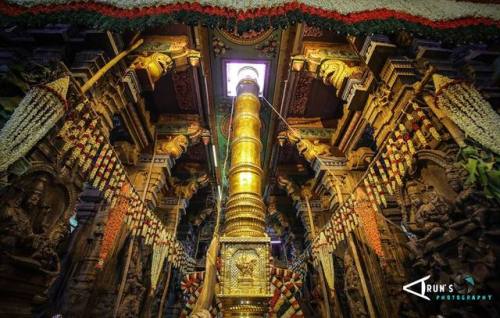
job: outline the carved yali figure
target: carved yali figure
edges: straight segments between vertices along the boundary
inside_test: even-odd
[[[189,140],[186,136],[182,135],[179,135],[172,137],[167,141],[161,144],[159,151],[160,154],[167,154],[173,158],[176,159],[180,158],[180,157],[187,149],[189,145]]]

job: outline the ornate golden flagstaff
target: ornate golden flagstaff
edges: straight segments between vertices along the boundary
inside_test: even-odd
[[[227,202],[226,227],[221,241],[222,275],[218,293],[218,297],[222,300],[224,317],[263,317],[268,310],[268,301],[271,296],[269,282],[269,261],[270,239],[265,232],[265,206],[262,199],[262,181],[261,154],[262,144],[260,138],[261,123],[259,118],[260,104],[258,96],[259,88],[255,78],[248,76],[238,82],[233,124],[234,132],[231,144],[231,166],[229,172],[229,198]]]

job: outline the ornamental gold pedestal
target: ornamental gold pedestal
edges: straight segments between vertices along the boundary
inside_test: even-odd
[[[268,302],[272,296],[269,283],[270,277],[269,251],[270,241],[270,237],[223,237],[221,240],[221,254],[222,258],[221,279],[219,286],[218,297],[222,301],[224,317],[264,317],[268,310]]]

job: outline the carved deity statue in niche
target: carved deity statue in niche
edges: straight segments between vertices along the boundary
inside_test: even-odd
[[[0,209],[0,245],[3,251],[12,261],[31,264],[48,273],[58,273],[60,269],[59,257],[55,251],[61,240],[68,232],[67,218],[65,214],[68,205],[67,194],[61,186],[53,183],[52,176],[45,173],[35,173],[22,180],[16,185],[17,189],[5,194],[2,199],[8,203]]]

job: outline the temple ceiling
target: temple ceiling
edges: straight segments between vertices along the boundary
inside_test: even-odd
[[[131,164],[139,159],[144,168],[151,159],[152,146],[156,138],[158,159],[169,167],[165,173],[166,181],[162,189],[165,196],[175,196],[175,183],[188,181],[207,175],[211,184],[193,194],[185,219],[200,225],[208,216],[197,216],[208,202],[226,189],[226,172],[223,171],[229,135],[233,97],[228,96],[228,64],[238,62],[260,63],[265,66],[261,103],[261,140],[264,146],[261,154],[265,175],[263,191],[268,201],[272,196],[291,217],[295,217],[295,208],[287,202],[288,193],[277,185],[277,178],[285,176],[298,186],[304,185],[316,175],[306,153],[302,153],[301,146],[278,136],[291,128],[300,133],[302,140],[316,145],[317,149],[339,157],[344,157],[359,148],[366,147],[377,150],[371,127],[366,126],[350,138],[357,113],[362,110],[367,97],[364,92],[375,80],[356,70],[363,67],[359,54],[376,54],[369,61],[369,66],[381,72],[383,65],[377,62],[395,50],[384,37],[375,38],[381,49],[373,51],[358,37],[346,36],[337,32],[303,24],[284,29],[250,30],[242,32],[188,26],[183,24],[171,24],[167,26],[150,27],[141,32],[116,33],[91,31],[67,25],[54,25],[50,31],[34,29],[20,37],[15,29],[1,34],[3,38],[14,45],[15,51],[25,55],[32,50],[38,50],[37,58],[44,63],[61,56],[82,82],[92,74],[92,67],[97,68],[136,39],[143,38],[144,43],[125,60],[128,66],[142,59],[136,74],[144,104],[142,109],[131,109],[109,118],[110,139],[118,144],[124,161]],[[326,60],[340,61],[353,75],[358,82],[351,84],[342,79],[327,78],[318,67]],[[143,58],[152,54],[163,54],[167,56],[164,72],[153,75],[145,71],[149,62]],[[103,52],[90,69],[84,56],[72,53],[82,49]],[[422,57],[435,58],[449,53],[445,49],[433,50],[428,48],[418,52]],[[10,90],[14,96],[23,86],[23,80],[12,79],[3,90]],[[15,64],[21,62],[11,51],[3,53],[2,58]],[[200,63],[194,67],[188,65],[191,54],[199,54]],[[340,94],[349,89],[348,85],[358,85],[354,97]],[[495,56],[483,53],[476,59],[491,62]],[[268,102],[287,120],[287,124],[276,116],[269,106]],[[106,104],[119,104],[116,96],[108,95]],[[9,111],[9,101],[3,98],[2,103],[4,111]],[[404,33],[393,37],[395,41],[404,42]],[[299,71],[294,69],[296,62],[304,64]],[[53,48],[63,45],[64,49]]]

